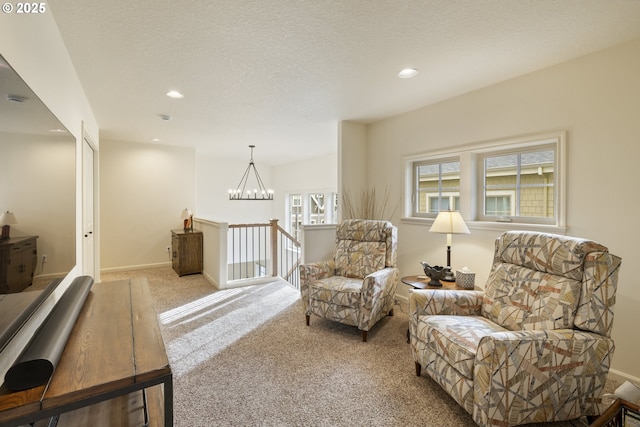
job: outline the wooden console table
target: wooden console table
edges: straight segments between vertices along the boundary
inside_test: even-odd
[[[150,425],[173,426],[173,397],[172,374],[146,278],[94,284],[85,302],[52,377],[47,385],[19,392],[11,392],[3,385],[0,389],[0,426],[18,426],[66,413],[61,418],[60,427],[65,424],[62,419],[72,417],[72,411],[113,400],[125,405],[122,411],[128,411],[126,396],[145,390],[149,390],[145,399]],[[71,421],[66,425],[77,425]]]

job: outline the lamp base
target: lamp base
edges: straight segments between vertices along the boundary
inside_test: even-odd
[[[451,270],[449,270],[445,276],[441,280],[448,282],[455,282],[455,276]]]
[[[7,224],[7,225],[2,226],[2,229],[1,240],[8,240],[10,237],[10,225]]]

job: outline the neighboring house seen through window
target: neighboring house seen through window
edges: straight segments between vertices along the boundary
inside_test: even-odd
[[[414,216],[425,216],[425,214],[436,214],[442,210],[459,210],[460,182],[460,163],[457,158],[442,160],[422,161],[414,163],[414,183],[416,202],[414,212]]]
[[[480,156],[483,171],[482,202],[480,219],[487,220],[498,219],[504,221],[512,221],[516,218],[528,218],[528,221],[552,222],[555,217],[555,146],[546,146],[526,148],[521,152],[508,151],[497,155],[491,153]]]

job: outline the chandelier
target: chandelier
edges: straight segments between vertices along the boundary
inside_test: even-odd
[[[235,190],[231,189],[229,191],[229,200],[273,200],[273,190],[269,189],[267,190],[255,166],[253,158],[253,153],[254,145],[249,145],[251,152],[251,156],[249,164]],[[247,184],[252,171],[255,177],[255,182],[257,183],[257,187],[247,189]]]

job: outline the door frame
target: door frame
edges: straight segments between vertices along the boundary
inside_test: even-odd
[[[99,153],[98,146],[83,124],[82,128],[81,159],[81,179],[82,183],[81,204],[82,215],[81,224],[82,259],[81,268],[82,274],[93,277],[96,282],[100,282],[99,247],[99,187],[98,183],[99,171]],[[90,166],[93,170],[91,172],[84,169],[88,167],[85,163],[85,150],[91,150],[93,153],[93,162]],[[87,239],[84,235],[87,231],[85,227],[87,223],[87,215],[92,215],[92,222],[92,239]],[[85,207],[85,196],[87,191],[91,191],[93,204],[90,208],[92,212],[86,212]],[[92,179],[92,183],[87,183],[85,179],[85,173],[91,173]],[[90,260],[86,259],[89,253]]]

